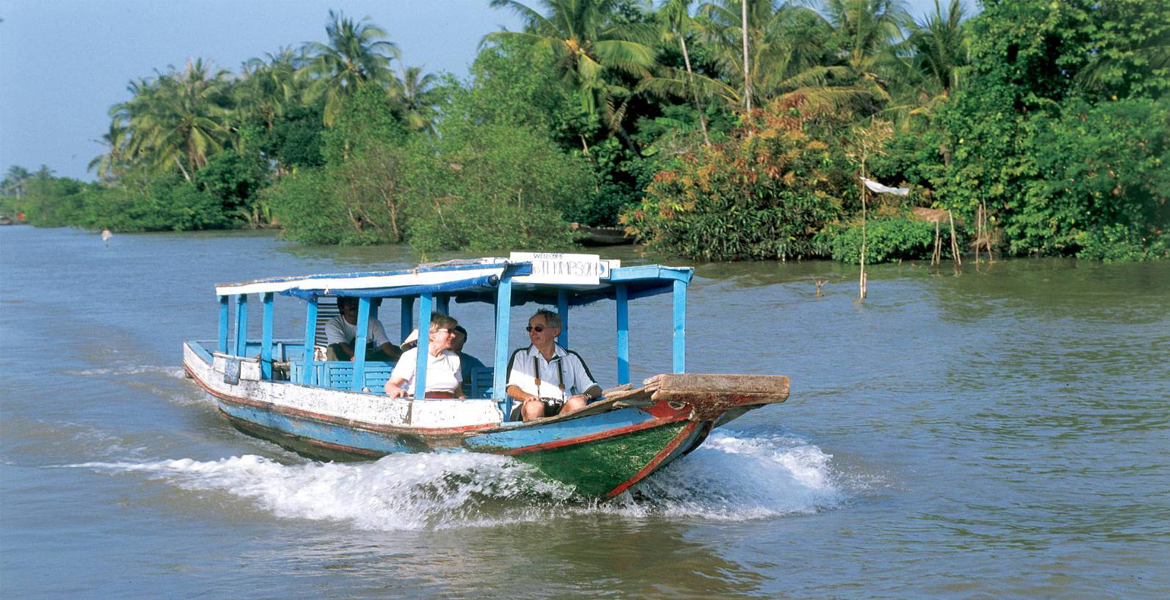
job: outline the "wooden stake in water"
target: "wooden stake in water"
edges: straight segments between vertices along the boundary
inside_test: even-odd
[[[867,294],[867,279],[865,269],[866,264],[867,202],[868,188],[864,183],[859,187],[861,188],[862,214],[862,241],[860,253],[859,299],[864,300]],[[861,165],[861,176],[862,180],[866,179],[865,163],[863,158]]]

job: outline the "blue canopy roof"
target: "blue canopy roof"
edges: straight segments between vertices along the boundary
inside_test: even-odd
[[[531,262],[514,262],[503,259],[478,259],[424,265],[408,270],[311,275],[296,277],[274,278],[217,286],[218,295],[274,292],[307,300],[323,296],[386,298],[416,297],[425,293],[448,295],[458,303],[479,302],[494,303],[497,289],[502,279],[512,280],[511,304],[516,307],[531,302],[557,305],[561,290],[565,290],[569,306],[581,306],[601,300],[616,300],[618,285],[624,285],[629,299],[643,298],[672,291],[677,280],[688,284],[693,274],[691,268],[650,265],[612,268],[595,283],[552,283],[527,281],[524,277],[532,274],[533,268]]]

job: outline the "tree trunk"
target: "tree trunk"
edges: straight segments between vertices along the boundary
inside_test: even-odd
[[[184,177],[187,182],[191,182],[192,178],[183,165],[179,157],[175,154],[174,159]]]
[[[691,87],[693,97],[698,111],[702,134],[706,145],[710,145],[706,124],[705,114],[697,90],[694,89],[693,80],[693,72],[684,36],[680,34],[680,44],[684,59],[688,75],[688,86]]]
[[[748,112],[751,112],[751,98],[752,94],[750,77],[748,43],[747,0],[741,0],[742,32],[743,53],[745,86],[745,105]]]

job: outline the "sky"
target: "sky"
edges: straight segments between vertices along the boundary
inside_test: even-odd
[[[200,58],[237,73],[243,62],[310,41],[326,42],[325,26],[330,8],[357,20],[366,17],[387,31],[403,57],[398,66],[422,66],[425,72],[448,72],[464,78],[483,35],[503,28],[518,30],[521,22],[508,10],[490,8],[488,0],[81,0],[0,0],[0,135],[0,176],[15,164],[33,171],[45,164],[58,175],[93,181],[86,165],[104,149],[97,141],[110,125],[109,108],[130,98],[127,83],[173,67],[181,69],[189,59]],[[933,0],[909,0],[908,7],[915,17],[933,7]]]

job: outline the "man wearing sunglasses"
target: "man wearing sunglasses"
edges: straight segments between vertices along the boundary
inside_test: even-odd
[[[556,344],[555,340],[561,331],[561,319],[557,313],[546,309],[540,309],[528,322],[527,330],[531,343],[529,347],[516,350],[509,360],[507,394],[520,403],[519,411],[525,421],[547,416],[571,413],[585,408],[589,401],[599,397],[602,391],[579,355]]]

